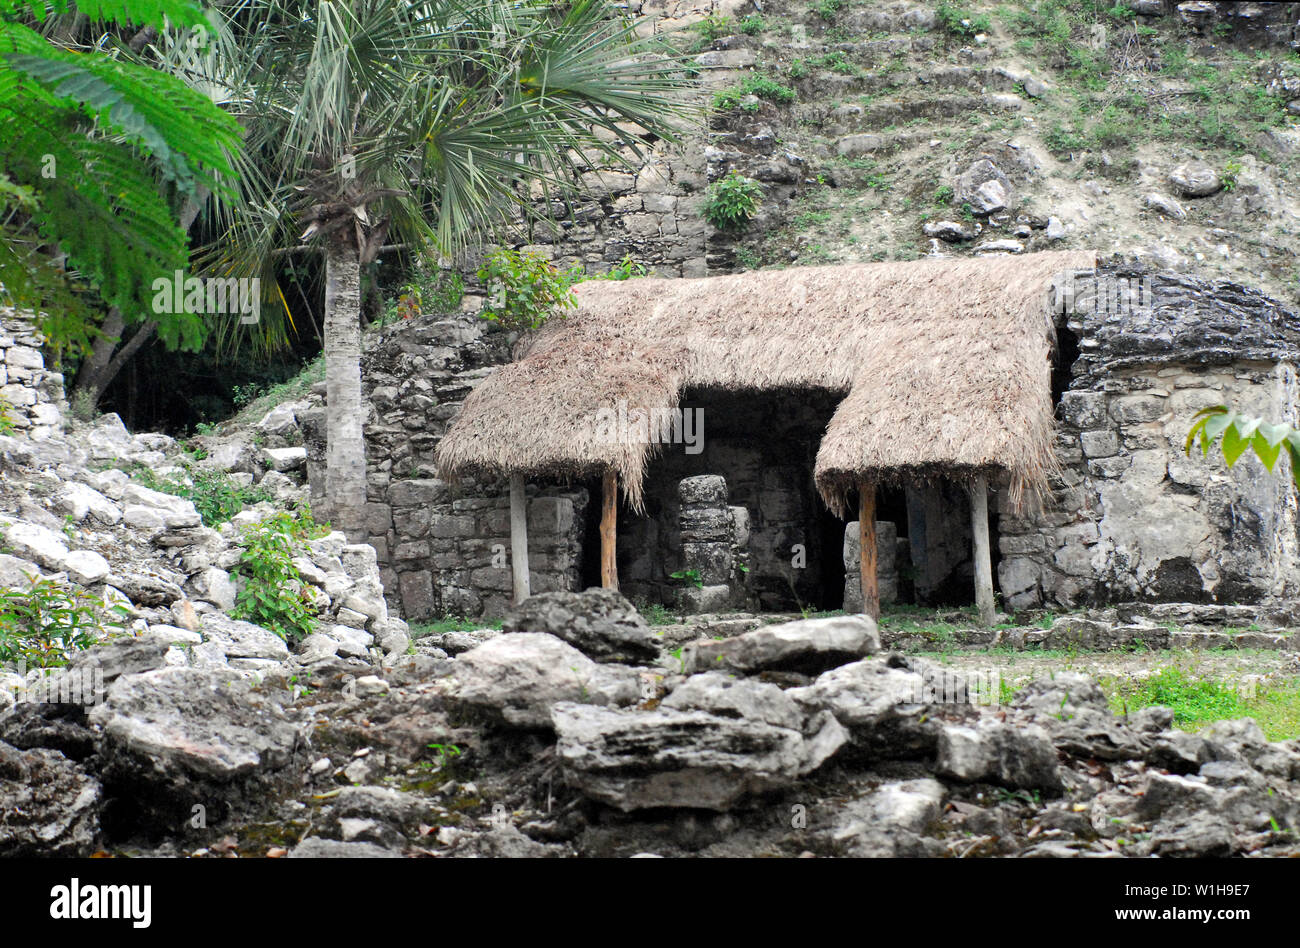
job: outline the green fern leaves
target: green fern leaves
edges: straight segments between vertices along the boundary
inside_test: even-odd
[[[206,329],[196,315],[151,312],[152,282],[188,267],[188,242],[174,214],[178,197],[206,194],[228,195],[235,174],[229,157],[239,149],[241,129],[230,116],[175,77],[100,52],[78,53],[56,47],[15,19],[67,10],[67,0],[0,0],[0,181],[4,181],[3,203],[19,208],[19,224],[6,227],[7,252],[0,261],[0,293],[11,303],[43,313],[37,320],[54,347],[84,350],[96,333],[88,307],[71,305],[75,297],[58,289],[54,273],[74,270],[107,305],[118,307],[129,323],[154,318],[163,343],[193,349],[202,343]],[[77,9],[91,17],[166,27],[204,22],[201,8],[188,0],[81,0]],[[65,266],[51,268],[38,250],[42,246],[66,257]]]

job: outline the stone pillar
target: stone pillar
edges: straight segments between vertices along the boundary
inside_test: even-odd
[[[683,577],[678,577],[678,606],[686,611],[696,613],[716,611],[731,604],[733,597],[732,583],[736,560],[734,551],[737,523],[728,502],[726,479],[717,475],[701,475],[682,479],[677,486],[680,503],[679,522]]]
[[[899,576],[897,566],[897,550],[898,544],[896,523],[887,521],[876,521],[877,551],[877,573],[881,605],[896,602],[898,598]],[[850,613],[860,612],[862,608],[862,598],[860,582],[860,544],[859,521],[846,523],[842,555],[845,568],[844,611]]]

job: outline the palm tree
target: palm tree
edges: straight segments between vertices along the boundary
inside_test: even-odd
[[[351,534],[358,534],[366,493],[360,365],[361,273],[385,245],[392,243],[445,259],[488,235],[500,235],[530,215],[530,190],[564,189],[587,166],[634,160],[655,137],[672,141],[692,110],[682,92],[690,83],[679,61],[651,38],[638,38],[632,23],[608,0],[543,3],[532,0],[236,0],[220,9],[215,54],[205,59],[220,76],[189,76],[240,90],[230,106],[246,131],[246,154],[239,164],[240,198],[217,203],[223,234],[206,258],[207,265],[230,275],[262,275],[264,287],[273,285],[277,255],[306,249],[320,251],[325,262],[324,326],[328,439],[325,493],[328,514]]]

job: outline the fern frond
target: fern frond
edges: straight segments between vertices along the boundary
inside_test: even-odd
[[[77,0],[76,9],[87,16],[90,21],[127,23],[161,28],[169,22],[173,25],[188,26],[201,25],[206,21],[201,5],[191,0]],[[0,16],[13,17],[30,13],[39,23],[50,13],[65,13],[72,5],[70,0],[0,0]]]

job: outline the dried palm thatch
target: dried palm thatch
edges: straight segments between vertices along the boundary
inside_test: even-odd
[[[1095,267],[1095,255],[1087,251],[796,268],[699,279],[642,279],[581,284],[574,313],[541,329],[519,360],[496,370],[470,395],[436,453],[442,475],[588,476],[611,469],[617,471],[630,504],[639,509],[647,460],[660,445],[609,426],[611,417],[654,417],[677,408],[681,391],[697,386],[749,391],[817,389],[845,396],[829,424],[817,458],[816,479],[822,498],[839,513],[858,482],[1003,474],[1015,502],[1041,489],[1052,467],[1050,361],[1053,333],[1048,310],[1049,290],[1060,273]]]

